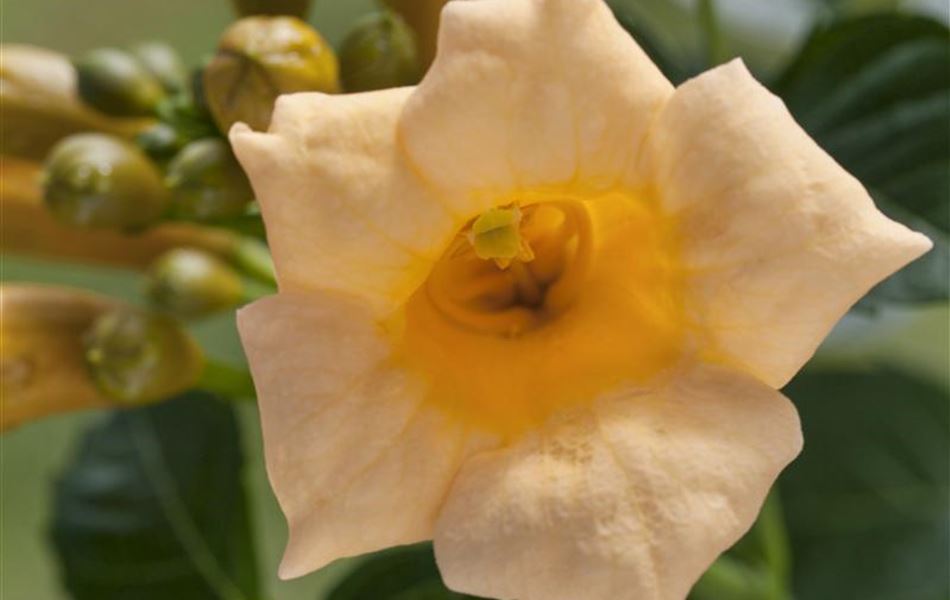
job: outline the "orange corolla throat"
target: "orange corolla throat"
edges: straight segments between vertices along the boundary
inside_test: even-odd
[[[433,269],[423,289],[428,301],[444,318],[469,331],[488,335],[517,336],[541,326],[561,313],[580,292],[590,259],[593,234],[587,209],[577,201],[558,201],[533,204],[525,207],[497,208],[486,212],[462,230]]]
[[[534,425],[560,409],[588,401],[619,386],[641,384],[681,356],[688,327],[683,302],[684,277],[673,220],[661,213],[656,205],[630,194],[618,192],[591,197],[544,193],[530,202],[508,202],[472,220],[461,229],[406,306],[396,336],[396,356],[426,381],[432,402],[470,422],[498,432],[513,433]]]

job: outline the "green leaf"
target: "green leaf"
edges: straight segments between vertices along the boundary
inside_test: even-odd
[[[794,556],[794,588],[798,599],[857,598],[864,600],[940,600],[950,597],[948,493],[948,474],[950,470],[950,419],[947,390],[894,371],[873,372],[811,369],[798,376],[784,391],[799,407],[805,438],[804,451],[780,480]]]
[[[473,597],[448,590],[443,584],[436,565],[431,544],[426,543],[395,548],[378,553],[369,558],[343,581],[328,595],[327,600],[457,600],[468,599]]]
[[[258,600],[255,561],[241,476],[242,466],[239,433],[231,407],[205,394],[191,393],[159,405],[116,413],[86,433],[77,454],[56,483],[52,537],[66,588],[75,600],[227,600]]]
[[[944,24],[924,18],[890,13],[842,21],[817,28],[773,87],[799,121],[821,146],[869,188],[884,212],[914,228],[926,231],[938,248],[876,290],[865,304],[888,302],[922,302],[948,298],[947,244],[950,233],[950,138],[947,134],[947,124],[950,120],[950,32]]]
[[[674,51],[649,29],[643,21],[630,8],[616,1],[612,1],[608,3],[618,22],[635,40],[638,44],[669,80],[675,84],[679,84],[697,73],[700,69],[699,64],[692,64],[679,53]]]

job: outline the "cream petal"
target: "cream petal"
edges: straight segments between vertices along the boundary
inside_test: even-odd
[[[569,184],[587,190],[615,185],[629,160],[637,153],[652,115],[673,91],[671,85],[618,23],[602,0],[475,0],[449,3],[443,11],[437,58],[424,80],[407,103],[400,130],[407,152],[423,176],[441,190],[460,214],[473,215],[521,187]]]
[[[783,467],[799,453],[802,442],[798,416],[791,403],[779,393],[752,378],[717,367],[698,367],[656,391],[619,395],[598,402],[591,410],[568,417],[524,438],[514,446],[477,455],[464,464],[439,517],[435,535],[436,558],[446,583],[455,590],[504,599],[544,600],[681,600],[710,564],[751,526],[769,489]]]
[[[390,352],[386,340],[370,319],[368,310],[339,296],[281,294],[258,301],[239,312],[238,323],[257,389],[269,479],[290,526],[289,542],[279,573],[284,579],[305,574],[337,558],[431,538],[436,513],[461,462],[476,447],[484,443],[422,402],[421,383],[386,363]]]
[[[705,73],[679,87],[659,115],[635,181],[651,180],[666,210],[680,217],[685,260],[693,285],[689,299],[696,318],[712,336],[712,344],[727,362],[737,363],[777,389],[786,383],[806,362],[835,323],[871,287],[930,248],[931,241],[882,215],[860,183],[843,169],[800,128],[780,100],[754,80],[740,60]]]
[[[411,90],[407,88],[353,95],[295,94],[278,98],[269,133],[254,132],[242,124],[234,126],[230,136],[235,152],[250,178],[260,203],[282,291],[335,290],[355,294],[369,302],[377,313],[385,313],[403,302],[425,277],[430,265],[457,227],[440,201],[412,174],[396,144],[397,119]]]

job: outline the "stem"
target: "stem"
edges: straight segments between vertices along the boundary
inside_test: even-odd
[[[726,555],[719,558],[701,578],[693,588],[690,597],[699,600],[761,600],[772,597],[769,592],[771,587],[768,574],[754,568],[733,557]]]
[[[202,390],[230,399],[256,399],[256,393],[253,381],[250,374],[246,369],[232,366],[224,363],[208,360],[196,387]]]
[[[698,18],[706,43],[707,61],[711,67],[725,62],[729,56],[715,4],[715,0],[699,0],[697,4]]]
[[[240,270],[259,281],[273,285],[277,284],[273,260],[267,245],[256,239],[244,237],[237,242],[232,250],[230,258]]]
[[[774,488],[766,500],[756,526],[757,532],[765,560],[771,574],[772,588],[768,598],[781,600],[789,597],[788,587],[791,570],[791,560],[788,535],[778,492]]]

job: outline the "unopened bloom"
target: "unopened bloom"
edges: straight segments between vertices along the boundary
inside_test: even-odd
[[[298,576],[343,556],[433,538],[439,568],[450,588],[479,595],[523,600],[682,599],[702,572],[749,528],[778,473],[802,448],[800,424],[793,406],[777,391],[801,368],[833,325],[872,285],[929,249],[930,241],[881,215],[862,186],[807,137],[779,100],[755,81],[740,61],[718,67],[674,89],[619,26],[601,0],[479,0],[449,3],[443,13],[437,59],[420,86],[347,96],[304,94],[281,97],[267,134],[236,126],[230,135],[261,202],[276,263],[281,292],[242,310],[238,320],[259,393],[269,475],[291,528],[281,576]]]

